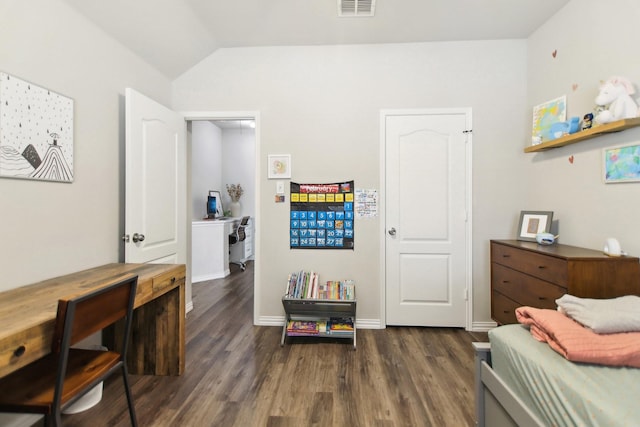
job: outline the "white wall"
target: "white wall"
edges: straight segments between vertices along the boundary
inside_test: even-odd
[[[191,189],[192,211],[192,220],[200,220],[206,216],[206,204],[207,196],[210,190],[218,190],[222,193],[223,160],[221,155],[222,149],[222,131],[220,128],[209,121],[192,121],[191,165],[191,174],[192,184]]]
[[[639,42],[638,21],[640,17],[640,3],[635,0],[613,0],[605,3],[593,0],[573,0],[528,39],[528,103],[527,114],[530,118],[532,106],[561,95],[567,94],[568,116],[583,116],[594,108],[599,82],[613,75],[624,75],[638,86],[640,82],[640,61],[638,57]],[[529,178],[526,189],[527,209],[550,209],[559,221],[559,242],[601,250],[607,237],[619,238],[623,249],[635,256],[640,256],[640,228],[637,223],[640,212],[640,183],[604,184],[602,178],[602,149],[634,143],[640,145],[640,127],[537,154],[526,154],[522,172]],[[551,56],[553,51],[557,51],[556,57]]]
[[[260,164],[266,165],[267,155],[289,153],[292,157],[292,180],[299,182],[333,182],[354,179],[357,188],[379,189],[380,109],[473,107],[473,125],[474,319],[487,322],[490,316],[488,239],[512,234],[523,201],[522,178],[517,160],[522,158],[522,135],[530,120],[523,113],[526,109],[526,42],[522,40],[501,41],[345,46],[287,47],[221,49],[173,82],[173,109],[180,111],[234,111],[251,110],[260,112]],[[288,249],[288,204],[274,204],[274,185],[263,172],[258,178],[259,186],[256,190],[260,212],[259,247],[256,254],[257,270],[257,321],[282,316],[281,296],[287,275],[293,270],[308,269],[319,271],[325,279],[352,278],[358,282],[359,319],[375,321],[381,317],[379,295],[383,280],[379,275],[380,246],[383,242],[380,219],[355,221],[355,251],[297,251]]]
[[[75,100],[74,182],[70,184],[0,178],[0,209],[2,216],[0,223],[0,291],[87,268],[118,261],[121,242],[124,187],[123,174],[124,144],[124,88],[131,87],[168,106],[170,91],[169,80],[105,34],[64,2],[56,0],[0,0],[0,67],[3,71],[70,97]]]
[[[252,129],[239,129],[231,128],[229,129],[223,129],[223,137],[222,154],[223,162],[222,166],[223,172],[223,183],[220,188],[223,196],[225,210],[229,209],[231,200],[226,188],[226,184],[240,184],[245,193],[240,197],[240,202],[242,206],[241,215],[255,217],[255,179],[256,173],[255,166],[256,148],[255,131]],[[265,189],[265,191],[271,191],[275,195],[275,187],[273,190]]]
[[[244,192],[240,200],[242,205],[242,215],[255,216],[255,150],[255,131],[250,129],[220,128],[213,122],[204,120],[192,121],[192,164],[191,168],[192,190],[192,219],[200,220],[206,215],[205,202],[209,190],[220,190],[224,210],[228,212],[231,200],[226,189],[227,184],[241,184]]]

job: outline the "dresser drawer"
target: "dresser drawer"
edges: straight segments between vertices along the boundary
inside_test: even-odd
[[[492,292],[491,305],[491,309],[493,320],[500,324],[509,324],[518,323],[515,314],[515,309],[522,305],[514,301],[495,291]]]
[[[567,288],[568,274],[567,262],[562,259],[534,252],[527,251],[500,244],[492,243],[491,248],[491,262],[499,264],[511,268],[561,286]]]
[[[494,263],[491,270],[492,280],[492,289],[508,297],[522,305],[530,306],[540,308],[556,309],[556,305],[555,300],[559,298],[567,292],[565,288],[550,283]]]

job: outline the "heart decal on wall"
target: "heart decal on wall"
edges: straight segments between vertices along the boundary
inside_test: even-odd
[[[577,90],[578,86],[579,85],[574,83],[572,86],[573,91],[575,92]]]
[[[552,52],[552,57],[555,58],[556,58],[557,53],[557,49]]]
[[[574,157],[572,154],[568,159],[570,164],[573,164],[574,162]]]

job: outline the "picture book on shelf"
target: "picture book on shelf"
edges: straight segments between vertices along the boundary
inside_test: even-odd
[[[289,298],[308,299],[337,300],[355,300],[355,283],[353,280],[333,281],[327,281],[324,283],[320,283],[319,274],[313,271],[309,272],[301,271],[289,274],[285,291],[285,297]]]

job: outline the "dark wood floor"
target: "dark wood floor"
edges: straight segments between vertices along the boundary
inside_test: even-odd
[[[289,342],[283,347],[279,346],[281,328],[253,326],[253,266],[250,262],[245,273],[233,268],[231,275],[224,279],[193,284],[193,309],[187,316],[187,350],[186,373],[178,377],[130,376],[140,426],[266,426],[270,427],[333,426],[355,427],[360,426],[472,426],[474,417],[472,341],[486,341],[486,334],[470,334],[461,329],[435,328],[390,327],[384,330],[358,330],[356,352],[347,340],[325,341],[310,340]],[[114,376],[105,385],[102,401],[93,408],[79,414],[64,416],[64,426],[128,426],[129,422],[121,378]]]

